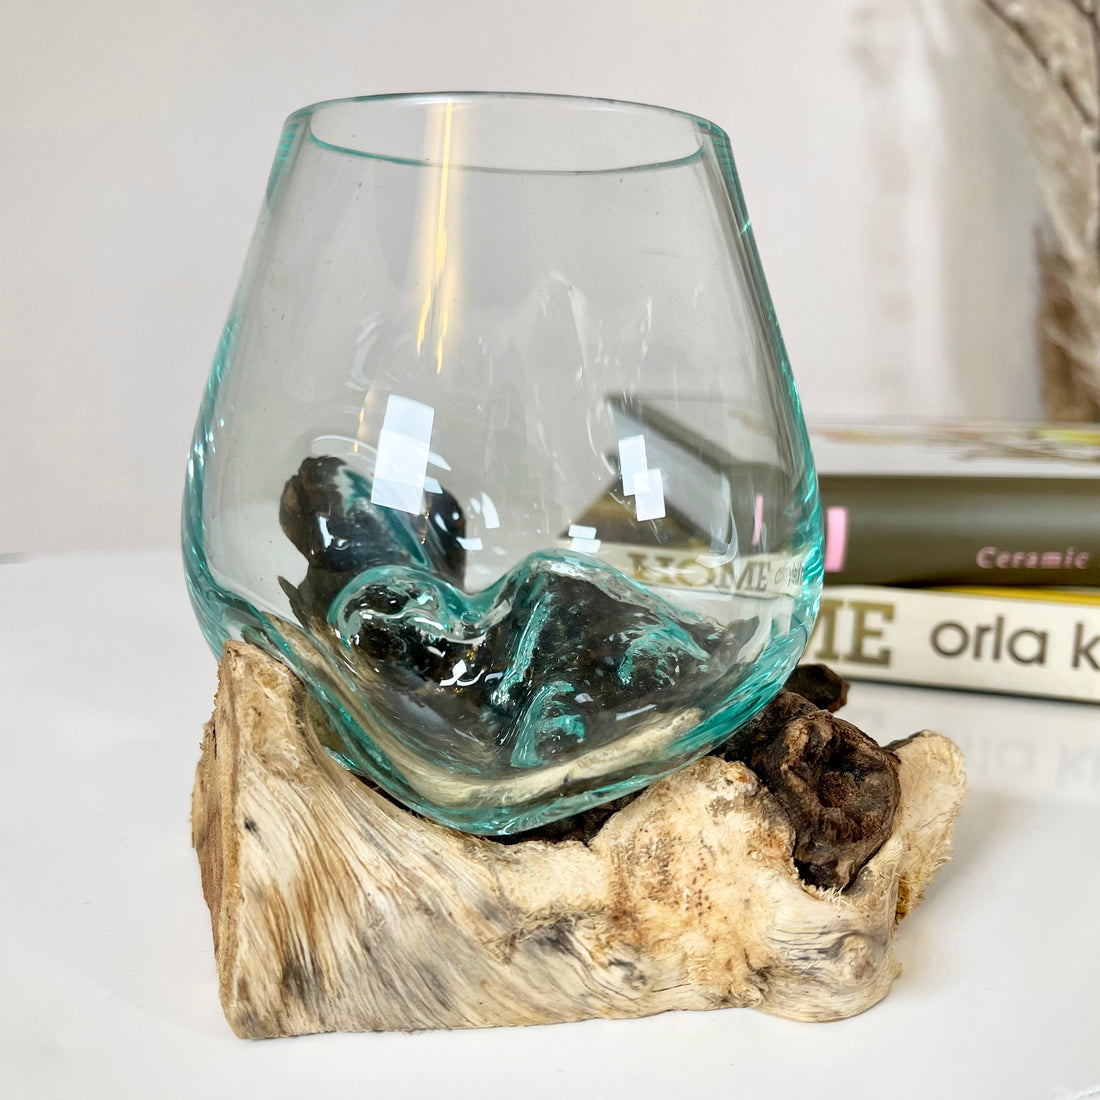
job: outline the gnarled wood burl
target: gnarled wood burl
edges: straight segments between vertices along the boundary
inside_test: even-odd
[[[639,1016],[667,1010],[749,1006],[796,1019],[825,1020],[855,1015],[883,998],[900,969],[891,947],[896,924],[915,906],[946,855],[965,785],[960,750],[938,734],[922,732],[882,753],[853,740],[827,712],[787,692],[724,752],[742,759],[708,756],[655,784],[606,817],[587,839],[523,839],[509,843],[465,835],[410,813],[337,765],[321,746],[315,729],[325,721],[291,672],[253,647],[230,643],[222,659],[215,713],[206,730],[193,798],[193,836],[212,922],[222,1004],[231,1027],[242,1037],[273,1037],[325,1031],[478,1027]],[[860,774],[895,808],[887,817],[868,805],[844,811]],[[856,852],[877,829],[876,850],[844,889],[839,889],[869,852]]]

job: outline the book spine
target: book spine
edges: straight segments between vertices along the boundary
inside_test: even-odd
[[[805,660],[826,663],[847,678],[1075,700],[1100,703],[1100,606],[1094,603],[1059,602],[868,586],[846,586],[826,589]]]
[[[1027,478],[860,476],[821,475],[820,484],[826,532],[825,563],[827,584],[1014,585],[1043,584],[1069,586],[1100,586],[1100,478]]]

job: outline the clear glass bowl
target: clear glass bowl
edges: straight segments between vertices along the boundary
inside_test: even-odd
[[[279,657],[304,679],[334,722],[339,759],[421,813],[468,832],[512,832],[570,814],[646,785],[720,743],[775,695],[806,645],[820,594],[820,523],[816,481],[801,411],[755,249],[725,132],[699,117],[651,106],[567,97],[466,93],[374,97],[325,103],[296,112],[285,123],[256,231],[202,402],[188,468],[183,521],[184,562],[195,612],[212,649],[240,637]]]

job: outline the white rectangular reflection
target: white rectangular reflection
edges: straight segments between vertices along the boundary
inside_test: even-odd
[[[416,401],[390,394],[379,438],[371,498],[372,503],[412,513],[420,513],[435,409]]]
[[[634,476],[634,491],[636,515],[638,521],[663,518],[666,514],[662,475],[660,469],[645,469]]]
[[[573,524],[568,529],[568,534],[570,538],[570,549],[577,552],[594,554],[598,552],[602,541],[596,537],[596,527],[587,525]]]
[[[635,493],[635,479],[637,474],[646,472],[647,466],[646,450],[644,436],[640,434],[620,439],[618,444],[619,450],[620,470],[624,494],[628,496]]]

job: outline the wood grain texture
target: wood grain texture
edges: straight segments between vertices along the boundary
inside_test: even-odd
[[[338,766],[322,748],[316,730],[324,720],[292,673],[251,646],[226,645],[214,715],[206,729],[193,797],[192,827],[211,917],[223,1009],[237,1035],[255,1038],[333,1031],[476,1027],[557,1022],[594,1017],[635,1017],[667,1010],[749,1006],[800,1020],[828,1020],[860,1013],[884,997],[899,969],[893,950],[894,927],[917,903],[950,848],[953,822],[965,792],[961,753],[949,740],[927,731],[896,745],[901,796],[891,835],[844,892],[806,886],[792,861],[793,831],[782,809],[746,765],[708,756],[655,784],[609,818],[592,840],[498,842],[453,831],[412,814]]]

